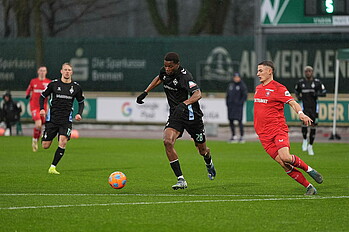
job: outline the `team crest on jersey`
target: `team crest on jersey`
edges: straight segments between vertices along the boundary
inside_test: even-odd
[[[266,89],[266,92],[265,94],[268,98],[273,91],[274,93],[274,90],[272,89]]]
[[[58,85],[57,91],[61,91],[61,87],[59,86]]]
[[[315,88],[315,84],[316,83],[312,82],[311,87],[314,88]]]
[[[285,91],[285,96],[291,96],[291,95],[289,91]]]
[[[174,79],[173,82],[174,85],[177,85],[178,83],[177,79]]]
[[[189,88],[195,87],[196,85],[196,83],[192,81],[189,81]]]
[[[72,85],[69,91],[71,94],[74,92],[74,89]]]

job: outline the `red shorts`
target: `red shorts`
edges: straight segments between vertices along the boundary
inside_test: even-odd
[[[286,147],[290,148],[290,145],[288,136],[288,132],[279,132],[276,136],[272,137],[265,137],[263,136],[259,137],[261,143],[266,152],[274,159],[275,159],[278,154],[278,150],[284,147]]]
[[[32,117],[32,118],[34,121],[41,120],[44,125],[45,121],[45,117],[40,116],[40,109],[35,109],[31,111]]]

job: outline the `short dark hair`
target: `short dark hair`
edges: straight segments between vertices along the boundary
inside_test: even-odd
[[[275,70],[275,69],[274,65],[272,61],[270,61],[266,60],[268,61],[263,61],[258,64],[259,65],[269,66],[272,70],[273,74]]]
[[[177,53],[173,52],[169,52],[165,55],[164,60],[167,61],[172,61],[177,64],[178,62],[179,64],[179,55]]]

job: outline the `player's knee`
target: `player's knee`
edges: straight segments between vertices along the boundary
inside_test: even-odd
[[[164,138],[163,142],[165,147],[173,147],[175,142],[171,139],[165,138]]]
[[[44,149],[48,149],[49,148],[51,144],[49,143],[42,143],[42,148]]]

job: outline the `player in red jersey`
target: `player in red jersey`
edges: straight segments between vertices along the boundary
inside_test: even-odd
[[[323,176],[314,169],[313,169],[297,156],[290,154],[290,145],[288,135],[288,127],[284,115],[284,105],[287,103],[297,112],[301,121],[306,125],[310,125],[312,121],[308,116],[304,114],[301,107],[293,98],[285,86],[273,80],[274,70],[274,64],[270,61],[264,61],[258,64],[257,76],[259,77],[261,84],[256,87],[254,98],[254,128],[266,152],[277,162],[282,166],[288,175],[302,185],[307,189],[305,195],[313,195],[318,192],[315,188],[296,167],[301,169],[308,173],[317,183],[321,184],[323,181]]]
[[[38,149],[38,145],[37,142],[40,137],[42,128],[42,126],[45,122],[45,117],[40,116],[40,106],[39,101],[41,94],[46,88],[47,86],[51,81],[50,79],[46,78],[47,72],[47,68],[44,66],[40,66],[37,71],[38,75],[38,77],[31,80],[29,85],[26,91],[26,99],[30,98],[30,108],[32,116],[32,118],[35,122],[35,126],[33,130],[33,134],[32,145],[33,150],[35,153]],[[45,104],[45,108],[47,111],[47,100],[46,98]]]

